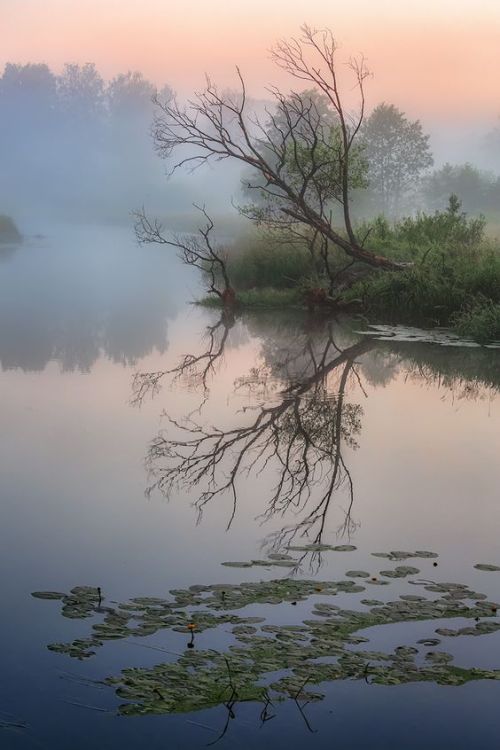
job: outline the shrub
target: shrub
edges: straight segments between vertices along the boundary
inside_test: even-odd
[[[450,195],[448,207],[443,211],[437,211],[432,214],[419,213],[414,217],[408,217],[391,225],[384,216],[380,216],[371,222],[366,222],[359,227],[359,235],[369,237],[368,243],[374,250],[385,253],[392,257],[411,260],[422,259],[433,250],[450,256],[465,255],[473,255],[484,239],[486,223],[484,216],[469,218],[465,212],[461,211],[461,203],[455,195]]]
[[[347,300],[360,299],[366,312],[370,315],[390,319],[396,322],[417,323],[423,325],[448,325],[453,315],[479,298],[488,299],[495,303],[500,303],[500,255],[491,251],[478,250],[473,261],[466,257],[460,256],[453,258],[441,252],[429,253],[424,262],[418,262],[402,272],[387,273],[381,272],[371,274],[351,288],[345,295]]]
[[[479,298],[454,316],[452,322],[459,335],[469,337],[479,342],[484,343],[500,338],[500,303],[496,303],[489,299],[485,298]]]

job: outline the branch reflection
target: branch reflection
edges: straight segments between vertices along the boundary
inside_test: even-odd
[[[498,351],[443,347],[436,345],[380,341],[347,333],[334,321],[314,317],[302,318],[297,326],[288,317],[283,327],[274,315],[270,326],[267,317],[251,316],[244,324],[250,334],[261,341],[259,363],[234,382],[234,394],[248,393],[248,404],[232,414],[229,427],[208,426],[201,408],[208,399],[211,382],[223,360],[235,317],[226,313],[205,329],[204,348],[197,354],[186,354],[173,369],[135,375],[133,390],[133,403],[140,404],[148,394],[154,395],[167,375],[203,395],[200,408],[181,418],[165,415],[169,425],[152,440],[146,457],[150,481],[149,493],[157,489],[167,497],[175,490],[193,492],[199,520],[207,506],[228,495],[231,499],[228,529],[234,520],[239,500],[248,490],[248,483],[266,472],[267,494],[258,519],[265,523],[281,517],[284,525],[268,534],[263,544],[268,552],[281,552],[293,545],[304,550],[299,566],[307,555],[314,564],[321,564],[321,544],[330,524],[328,518],[333,499],[336,509],[343,508],[344,520],[333,529],[338,536],[350,537],[358,526],[353,516],[354,486],[347,459],[350,451],[356,449],[364,412],[358,395],[367,396],[365,385],[372,392],[396,378],[443,390],[442,398],[465,399],[491,398],[500,389]]]
[[[344,447],[357,448],[356,438],[361,429],[362,406],[347,400],[348,382],[359,379],[356,370],[356,359],[373,347],[373,342],[366,339],[341,348],[334,339],[333,322],[322,324],[319,336],[314,328],[298,337],[295,345],[288,342],[287,351],[264,349],[263,364],[235,383],[236,390],[247,388],[251,393],[253,403],[239,412],[239,423],[229,428],[207,427],[199,416],[195,419],[192,414],[180,421],[167,415],[168,429],[157,435],[149,446],[147,464],[151,479],[149,491],[158,490],[168,497],[173,490],[196,490],[195,504],[200,518],[206,506],[224,495],[232,497],[232,508],[228,523],[229,528],[235,516],[242,482],[265,471],[274,472],[275,479],[260,519],[264,521],[292,512],[298,520],[268,537],[267,543],[275,549],[285,548],[298,536],[306,537],[309,544],[320,545],[326,527],[328,511],[333,498],[342,487],[348,496],[345,518],[338,531],[349,536],[356,527],[351,514],[354,497],[353,482],[343,454]],[[148,393],[156,393],[164,375],[187,378],[190,384],[202,388],[205,400],[209,380],[223,354],[229,329],[234,322],[224,317],[207,329],[206,350],[197,355],[187,355],[172,370],[138,374],[134,381],[134,403],[140,403]]]

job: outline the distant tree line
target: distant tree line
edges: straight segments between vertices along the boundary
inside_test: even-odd
[[[365,121],[361,135],[367,171],[367,187],[356,195],[357,212],[363,216],[380,214],[393,218],[414,214],[416,210],[444,210],[451,195],[457,196],[466,212],[474,214],[500,212],[500,176],[480,169],[471,163],[455,164],[446,163],[430,172],[434,161],[429,142],[429,136],[425,134],[419,120],[411,121],[394,105],[383,103],[376,107]],[[484,139],[484,144],[493,154],[495,150],[500,154],[500,128],[495,128]]]
[[[156,158],[150,132],[155,109],[152,98],[168,103],[174,95],[167,84],[159,90],[137,70],[121,73],[106,82],[93,63],[66,64],[60,74],[56,74],[44,63],[7,63],[0,78],[0,142],[2,153],[0,176],[0,208],[6,213],[29,215],[33,210],[81,220],[125,218],[130,210],[142,204],[156,203],[156,210],[186,210],[197,197],[193,190],[193,182],[183,190],[164,182],[164,170]],[[433,159],[428,137],[419,120],[412,121],[394,105],[383,102],[364,118],[356,145],[350,156],[350,186],[353,197],[353,216],[357,219],[383,214],[391,219],[423,210],[444,209],[451,194],[457,195],[466,211],[472,213],[500,211],[500,176],[480,170],[471,164],[445,165],[432,171]],[[286,130],[285,114],[305,121],[304,107],[310,107],[325,137],[325,147],[334,147],[338,132],[326,95],[310,89],[283,101],[269,117],[267,136],[272,139]],[[341,175],[334,172],[337,167],[325,167],[320,173],[322,199],[335,202],[341,192]],[[308,139],[304,124],[299,123],[294,129],[303,142],[303,153],[294,167],[298,176],[306,163]],[[484,138],[490,152],[500,153],[500,127],[496,127]],[[238,174],[226,174],[217,185],[232,194],[238,191]],[[250,173],[243,172],[244,192]],[[212,200],[222,190],[211,190]],[[259,205],[255,190],[251,198]]]
[[[115,206],[118,214],[125,205],[132,206],[161,184],[162,170],[158,168],[149,134],[152,116],[152,98],[156,89],[139,71],[121,73],[106,83],[93,63],[66,65],[58,76],[45,64],[17,64],[7,63],[0,79],[0,141],[2,152],[2,167],[0,173],[0,199],[4,209],[28,214],[34,206],[81,218],[113,216]],[[162,97],[171,97],[171,90],[166,85],[161,92]]]

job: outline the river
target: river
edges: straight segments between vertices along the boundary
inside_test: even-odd
[[[199,294],[199,282],[162,247],[139,248],[127,227],[54,227],[0,257],[0,418],[2,427],[0,536],[2,679],[0,683],[0,741],[2,748],[86,749],[193,748],[216,742],[221,748],[404,748],[490,748],[498,737],[500,686],[492,673],[500,669],[500,636],[494,627],[481,633],[446,634],[446,629],[496,622],[500,571],[475,569],[476,564],[500,566],[500,350],[385,339],[359,333],[361,323],[296,312],[261,311],[230,316],[191,304]],[[243,701],[244,689],[229,672],[218,699],[206,707],[194,686],[191,704],[156,688],[154,710],[123,711],[123,705],[153,705],[102,681],[132,667],[143,669],[201,652],[230,654],[233,622],[204,628],[196,624],[200,602],[178,593],[177,631],[167,625],[123,637],[124,612],[142,613],[126,604],[117,626],[118,605],[138,597],[156,597],[172,610],[172,591],[188,590],[191,585],[213,598],[217,590],[247,596],[244,614],[307,629],[312,615],[319,623],[325,598],[352,613],[399,598],[433,591],[454,604],[464,601],[459,586],[484,594],[482,611],[437,618],[411,615],[364,622],[370,645],[353,642],[310,655],[305,684],[257,701]],[[365,649],[392,654],[400,646],[415,649],[415,659],[406,652],[377,671],[374,653],[344,670],[338,679],[315,680],[313,665]],[[119,632],[70,655],[46,647],[88,637],[93,625],[109,617]],[[249,594],[244,584],[279,580],[299,582],[291,594]],[[448,657],[427,657],[432,648],[417,641],[436,637],[435,628],[446,628],[436,652],[452,655],[465,684],[453,684]],[[74,612],[62,618],[60,598],[43,600],[46,591],[65,593]],[[256,649],[255,625],[235,638],[242,648]],[[260,678],[283,675],[275,653]],[[418,672],[425,660],[438,665],[436,674]],[[325,581],[354,581],[332,592]],[[93,587],[72,597],[67,593],[75,586]],[[383,572],[410,565],[398,578]],[[299,660],[301,640],[289,647]],[[193,661],[194,684],[203,684]],[[242,612],[225,604],[216,611]],[[308,697],[306,685],[323,696]],[[315,638],[332,642],[322,629]]]

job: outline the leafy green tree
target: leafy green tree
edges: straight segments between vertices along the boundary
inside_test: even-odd
[[[404,199],[418,184],[423,172],[433,164],[433,159],[429,145],[429,136],[423,133],[422,126],[419,120],[409,121],[402,112],[393,105],[382,103],[376,107],[362,125],[362,139],[368,164],[368,174],[372,196],[378,210],[389,216],[396,216],[400,213]]]
[[[332,108],[326,96],[312,88],[301,92],[294,92],[278,100],[277,108],[270,114],[265,137],[260,142],[259,147],[275,167],[280,167],[295,190],[301,190],[305,175],[314,174],[303,193],[316,208],[322,209],[332,204],[343,204],[343,162],[339,155],[342,151],[342,132],[337,113]],[[275,211],[276,196],[267,192],[267,178],[261,173],[254,169],[242,180],[246,194],[252,196],[254,204],[246,209],[252,218],[282,225],[288,220],[281,213]],[[349,170],[349,186],[351,190],[367,186],[367,164],[362,147],[354,143],[350,149]],[[278,139],[284,143],[279,157],[268,143],[275,144]]]

